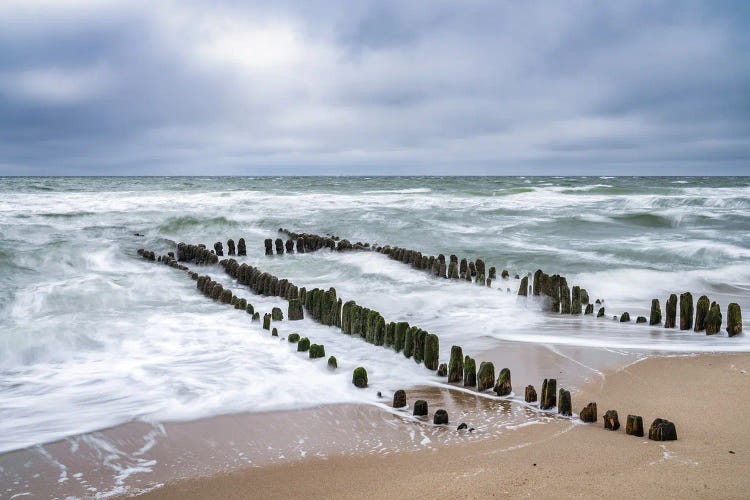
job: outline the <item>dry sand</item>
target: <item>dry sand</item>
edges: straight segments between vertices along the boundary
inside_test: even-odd
[[[572,396],[575,413],[589,401],[598,402],[600,420],[594,425],[562,420],[522,427],[509,435],[439,448],[433,451],[379,456],[335,457],[324,460],[306,459],[295,463],[243,469],[231,473],[177,481],[144,496],[171,499],[304,497],[308,498],[459,498],[525,496],[557,498],[587,496],[625,498],[750,498],[750,432],[745,424],[750,403],[750,354],[660,358],[651,358],[592,381]],[[623,424],[628,413],[643,415],[645,430],[656,417],[668,418],[677,425],[678,441],[660,443],[626,435]],[[609,408],[618,410],[622,426],[616,433],[604,430],[601,416]]]

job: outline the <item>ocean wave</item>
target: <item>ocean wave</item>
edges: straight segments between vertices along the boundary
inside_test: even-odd
[[[96,215],[94,212],[84,211],[71,211],[73,212],[45,213],[40,213],[36,215],[47,218],[54,218],[66,219],[80,217]]]
[[[188,230],[192,230],[196,228],[230,228],[238,226],[238,222],[223,216],[201,218],[194,216],[169,217],[164,223],[158,226],[158,231],[164,233],[179,233]]]
[[[653,213],[630,213],[628,214],[610,216],[612,220],[629,225],[652,228],[666,228],[674,226],[674,221],[670,218],[666,216]]]
[[[427,188],[411,188],[407,189],[402,189],[380,190],[370,190],[362,191],[363,194],[422,194],[431,193],[433,189]]]

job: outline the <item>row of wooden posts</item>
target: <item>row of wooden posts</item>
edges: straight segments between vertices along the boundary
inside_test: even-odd
[[[379,312],[358,305],[353,301],[342,302],[333,287],[326,291],[316,288],[309,291],[245,263],[240,264],[234,258],[219,261],[226,273],[258,294],[279,296],[289,301],[288,318],[292,320],[303,319],[303,306],[314,320],[326,325],[339,327],[346,334],[357,334],[369,343],[389,347],[437,372],[437,376],[448,376],[448,383],[462,383],[467,387],[476,387],[479,392],[491,389],[499,396],[509,396],[512,392],[510,368],[503,368],[495,380],[495,368],[492,362],[481,362],[477,371],[475,359],[464,355],[460,346],[452,346],[449,365],[439,363],[439,338],[405,322],[386,322]],[[207,296],[218,302],[230,304],[251,314],[254,320],[259,320],[259,314],[245,299],[241,299],[207,276],[191,272],[190,276],[197,281],[197,287]],[[569,392],[561,387],[557,401],[555,397],[556,379],[544,379],[539,408],[547,411],[557,406],[559,415],[572,416],[572,406]],[[182,259],[201,264],[212,263],[205,257],[204,246],[179,243],[178,254]],[[289,342],[297,342],[299,351],[309,351],[311,358],[325,357],[324,345],[311,344],[308,338],[300,339],[298,334],[289,334]],[[367,387],[367,371],[362,367],[357,367],[353,373],[352,383],[358,387]],[[271,321],[281,321],[284,315],[279,308],[273,308],[272,313],[264,315],[263,328],[271,330]],[[590,422],[596,421],[596,403],[590,403],[580,413],[580,419]],[[183,270],[189,270],[186,266],[179,264],[171,252],[166,256],[160,256],[158,261]],[[537,402],[536,389],[530,385],[525,388],[524,400],[528,403]],[[616,410],[608,411],[604,427],[616,430],[619,424],[612,428],[617,419]],[[438,410],[434,416],[434,424],[448,424],[448,416],[446,410]],[[420,400],[415,403],[414,415],[427,415],[427,402]],[[394,396],[394,407],[398,408],[405,393],[400,389]],[[139,250],[139,254],[152,261],[153,252]],[[331,355],[328,362],[329,367],[337,367],[337,359]],[[273,335],[278,336],[277,328],[273,328]],[[671,422],[660,419],[673,427]],[[668,432],[665,439],[671,439]]]
[[[705,331],[706,335],[712,335],[720,333],[723,319],[720,306],[717,302],[710,301],[706,295],[700,296],[694,308],[693,295],[689,292],[684,292],[679,295],[679,330]],[[727,308],[727,315],[726,330],[730,338],[742,332],[742,324],[741,309],[738,303],[730,303]],[[677,328],[677,314],[678,298],[677,294],[671,294],[665,304],[665,315],[663,323],[665,328]],[[662,313],[659,299],[653,298],[651,304],[649,325],[658,325],[662,323]],[[626,311],[620,318],[621,322],[631,321],[629,315]],[[646,317],[640,316],[636,319],[638,323],[646,323]]]
[[[297,240],[307,242],[308,246],[315,249],[326,248],[337,251],[360,250],[376,251],[414,268],[427,271],[433,276],[450,279],[472,281],[477,284],[490,286],[496,278],[496,267],[490,267],[485,274],[485,262],[481,259],[472,261],[451,255],[447,264],[445,255],[432,256],[424,255],[418,251],[399,247],[381,246],[358,242],[354,244],[334,236],[323,236],[307,233],[295,233],[280,227],[279,232]],[[517,294],[521,296],[533,295],[544,298],[544,310],[561,314],[584,315],[593,314],[595,304],[598,308],[597,317],[604,317],[605,310],[600,299],[591,304],[587,290],[578,286],[569,287],[566,278],[556,274],[550,276],[539,269],[532,275],[528,274],[521,278],[516,273],[515,278],[521,280]],[[709,301],[707,296],[701,296],[696,305],[693,323],[693,300],[690,292],[680,294],[680,330],[688,330],[694,327],[695,332],[705,331],[709,336],[720,332],[723,317],[718,303]],[[727,333],[731,337],[742,332],[741,308],[737,303],[730,303],[727,309]],[[677,304],[677,294],[671,294],[666,303],[665,328],[675,328]],[[652,299],[650,319],[638,315],[635,323],[661,324],[662,315],[659,300]],[[614,318],[626,323],[631,320],[629,312]],[[271,239],[266,239],[266,254],[272,254]],[[503,269],[501,279],[509,279],[510,273]],[[284,244],[280,238],[276,240],[277,251]]]

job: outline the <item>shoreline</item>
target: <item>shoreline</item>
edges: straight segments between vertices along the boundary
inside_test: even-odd
[[[439,496],[469,497],[495,495],[510,496],[575,497],[588,494],[600,496],[615,491],[621,496],[746,498],[750,492],[750,480],[744,472],[750,467],[750,431],[736,423],[743,422],[743,408],[735,403],[750,390],[750,354],[704,354],[695,356],[653,357],[608,372],[600,387],[594,380],[573,394],[573,409],[576,414],[589,400],[598,402],[599,420],[591,425],[563,419],[538,425],[523,425],[504,436],[444,446],[425,452],[406,452],[383,456],[308,458],[295,462],[173,481],[142,496],[146,498],[244,498],[248,491],[263,491],[264,496],[290,495],[311,498],[375,498],[397,495],[420,498]],[[630,413],[643,415],[645,432],[655,417],[671,419],[677,425],[678,441],[656,442],[624,434],[625,418]],[[603,430],[602,413],[613,408],[618,410],[621,428],[615,432]]]
[[[592,429],[578,420],[577,414],[588,400],[599,403],[599,421],[592,426],[606,436],[594,436],[594,443],[606,448],[612,441],[602,428],[602,417],[609,405],[618,410],[623,434],[627,412],[642,414],[646,433],[653,418],[662,417],[676,422],[679,440],[684,439],[683,420],[692,409],[674,406],[674,394],[655,395],[641,389],[634,397],[627,388],[620,387],[614,382],[646,370],[640,379],[658,381],[661,375],[650,365],[665,366],[675,363],[687,382],[695,375],[689,367],[705,359],[738,360],[746,373],[750,371],[750,354],[647,355],[643,352],[615,353],[601,350],[539,345],[530,350],[528,344],[504,343],[478,357],[495,362],[496,374],[504,365],[519,366],[513,373],[515,397],[498,399],[493,393],[477,393],[435,378],[435,384],[407,388],[407,409],[391,409],[392,390],[383,388],[383,398],[363,404],[332,404],[302,409],[224,415],[191,421],[156,424],[138,421],[44,445],[0,455],[6,479],[27,478],[31,469],[47,479],[37,479],[26,489],[43,496],[91,495],[126,496],[142,493],[168,498],[189,483],[200,490],[204,482],[220,490],[215,481],[243,482],[250,478],[271,489],[266,479],[278,474],[296,474],[300,470],[329,474],[351,463],[367,469],[387,466],[368,462],[382,458],[407,469],[423,462],[425,456],[445,457],[446,463],[452,463],[455,454],[461,463],[476,465],[463,471],[469,476],[478,470],[489,470],[491,466],[474,456],[534,453],[550,445],[564,455],[582,445],[588,447]],[[558,388],[568,388],[572,395],[574,418],[558,416],[556,409],[548,413],[523,402],[523,389],[529,381],[540,391],[541,374],[558,379]],[[414,400],[428,400],[431,414],[425,418],[411,416]],[[85,457],[101,457],[102,451],[116,456],[111,472]],[[433,426],[432,415],[438,407],[449,410],[449,426]],[[710,399],[716,408],[734,400],[726,396]],[[477,430],[472,433],[455,431],[461,421]],[[328,489],[319,496],[348,496]],[[391,494],[372,484],[376,496]],[[706,379],[716,380],[714,367]],[[576,436],[568,445],[560,445],[567,442],[569,433]],[[650,412],[629,409],[641,407],[651,408]],[[651,456],[653,462],[661,459],[659,453]],[[354,476],[363,473],[348,466]],[[441,485],[439,477],[429,480]],[[276,495],[288,493],[272,489]],[[576,461],[575,455],[563,460]]]

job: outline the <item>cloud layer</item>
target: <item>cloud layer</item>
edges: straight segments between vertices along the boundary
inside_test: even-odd
[[[347,1],[293,2],[198,2],[6,0],[0,4],[0,175],[257,174],[750,174],[750,34],[750,9],[742,2],[615,2],[581,1],[537,2]]]

